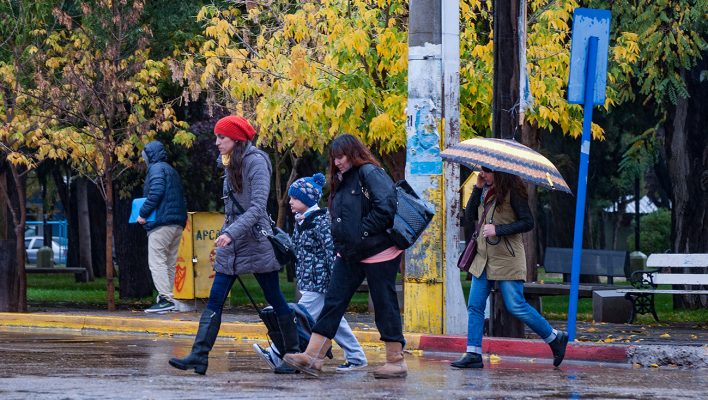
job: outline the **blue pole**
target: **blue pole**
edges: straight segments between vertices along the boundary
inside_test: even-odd
[[[596,72],[598,37],[589,37],[587,61],[585,80],[583,127],[582,135],[576,206],[574,234],[571,273],[571,287],[569,299],[567,327],[568,331],[569,341],[573,341],[575,338],[579,285],[580,265],[582,250],[583,232],[585,211],[588,165],[589,160],[592,118],[595,76]]]

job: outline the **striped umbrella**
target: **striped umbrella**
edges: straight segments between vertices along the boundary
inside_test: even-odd
[[[572,193],[566,182],[556,168],[548,159],[532,149],[513,140],[490,138],[473,138],[452,146],[440,153],[442,160],[458,163],[477,170],[483,167],[519,176],[525,181],[551,189]]]

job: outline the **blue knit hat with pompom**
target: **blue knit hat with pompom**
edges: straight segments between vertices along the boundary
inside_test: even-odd
[[[291,197],[299,200],[308,207],[311,207],[319,202],[322,195],[322,188],[326,181],[325,176],[321,173],[317,173],[311,177],[306,177],[298,179],[289,187],[288,194]]]

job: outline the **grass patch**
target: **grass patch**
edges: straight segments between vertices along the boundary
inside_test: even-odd
[[[85,283],[75,282],[74,274],[27,274],[27,298],[30,303],[50,306],[55,305],[59,306],[66,305],[89,308],[93,307],[100,308],[107,308],[106,287],[106,278],[98,278],[94,281]],[[258,305],[264,306],[266,302],[262,291],[255,278],[252,274],[241,276],[244,283]],[[130,306],[149,306],[154,300],[157,293],[140,299],[128,299],[124,300],[120,298],[120,291],[116,290],[115,296],[117,305]],[[232,289],[230,304],[234,306],[250,306],[250,302],[239,283],[235,282]],[[365,312],[368,307],[368,293],[355,293],[350,306],[350,311]],[[295,286],[293,282],[288,282],[285,273],[280,273],[280,285],[287,301],[294,301]]]

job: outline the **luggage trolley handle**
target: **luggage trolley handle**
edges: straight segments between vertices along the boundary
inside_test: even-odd
[[[250,301],[259,316],[262,314],[260,309],[255,302],[253,298],[248,290],[240,277],[240,275],[236,275],[237,278],[239,282]]]

